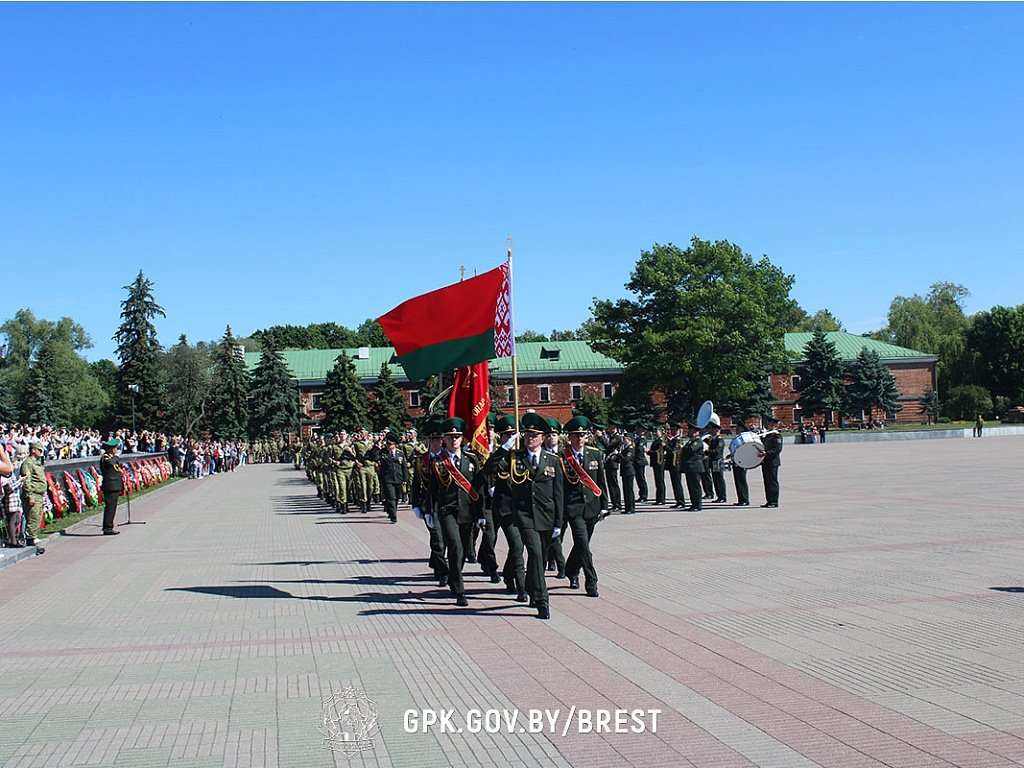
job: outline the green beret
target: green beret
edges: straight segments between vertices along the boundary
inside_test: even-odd
[[[464,435],[466,430],[465,421],[459,417],[452,417],[443,421],[440,426],[440,432],[444,435],[450,435],[455,434]]]
[[[587,416],[575,416],[565,424],[564,431],[568,434],[577,434],[587,432],[591,426],[591,422]]]
[[[514,416],[510,415],[503,415],[495,421],[495,430],[499,433],[514,431],[516,430]]]
[[[546,419],[549,426],[551,432],[558,434],[560,434],[562,430],[560,422],[556,418],[550,417]]]
[[[536,413],[531,412],[524,415],[521,420],[521,427],[522,431],[527,432],[548,433],[551,429],[550,425],[543,417]]]

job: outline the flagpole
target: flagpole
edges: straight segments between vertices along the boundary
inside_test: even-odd
[[[518,374],[514,335],[515,328],[514,315],[514,290],[512,262],[513,262],[513,242],[510,233],[506,239],[509,280],[509,304],[510,326],[513,336],[512,342],[513,346],[513,353],[511,362],[513,390],[514,415],[517,432],[519,431],[520,417],[518,381]]]

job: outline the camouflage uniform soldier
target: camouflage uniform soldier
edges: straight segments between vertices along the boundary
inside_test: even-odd
[[[23,481],[22,488],[22,499],[27,521],[27,545],[36,547],[36,552],[39,556],[45,552],[45,547],[35,544],[39,534],[44,505],[44,499],[47,489],[47,483],[42,462],[42,457],[44,450],[43,444],[36,439],[30,442],[30,454],[21,465],[20,473]]]

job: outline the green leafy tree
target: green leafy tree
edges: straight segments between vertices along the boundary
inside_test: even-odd
[[[375,398],[370,406],[371,421],[375,430],[382,430],[388,428],[400,428],[407,414],[402,393],[395,383],[387,363],[382,363],[375,389]]]
[[[844,379],[843,364],[835,345],[830,341],[822,330],[816,330],[804,349],[803,353],[804,361],[800,364],[801,388],[799,401],[802,411],[809,415],[820,414],[828,418],[830,412],[842,410]]]
[[[952,389],[948,392],[943,410],[945,414],[955,420],[973,421],[979,415],[991,415],[993,408],[993,400],[990,394],[984,387],[977,385],[963,385]]]
[[[327,375],[321,400],[321,405],[325,414],[321,424],[322,429],[329,432],[350,431],[361,429],[369,424],[369,395],[357,377],[354,363],[349,355],[341,354],[336,359],[335,365]]]
[[[165,358],[167,389],[166,400],[168,408],[167,423],[174,432],[189,437],[195,436],[206,420],[207,407],[211,394],[211,358],[206,346],[191,346],[183,333],[176,344],[168,351]]]
[[[247,400],[250,389],[250,378],[244,362],[244,352],[240,351],[239,341],[235,338],[229,325],[212,355],[213,364],[211,390],[210,426],[213,436],[220,439],[241,439],[247,434],[249,413]]]
[[[114,423],[114,405],[117,401],[118,385],[118,366],[111,360],[105,358],[89,363],[90,371],[107,397],[108,405],[103,414],[98,425],[101,431],[105,432],[110,430]]]
[[[650,388],[631,374],[631,370],[627,368],[624,372],[617,389],[612,399],[611,410],[615,418],[630,430],[658,423],[666,408],[662,405],[656,405],[653,400]]]
[[[547,341],[550,339],[544,334],[528,329],[516,334],[516,343],[541,342]]]
[[[764,257],[756,261],[733,244],[724,241],[710,242],[694,238],[686,251],[672,245],[657,245],[642,254],[625,287],[638,298],[615,301],[594,300],[592,318],[585,324],[594,348],[635,369],[639,380],[669,396],[669,405],[690,416],[704,399],[738,400],[749,396],[753,381],[765,366],[776,368],[785,365],[783,337],[796,304],[788,295],[794,281]]]
[[[819,331],[826,332],[843,331],[844,328],[840,320],[833,315],[828,309],[820,309],[813,316],[807,315],[792,327],[790,329],[791,332],[814,332]]]
[[[937,422],[941,406],[939,395],[935,389],[930,389],[925,395],[922,401],[922,405],[928,419],[929,424]]]
[[[738,400],[723,401],[720,406],[716,404],[716,410],[720,409],[721,413],[731,418],[734,423],[743,422],[753,418],[759,418],[772,412],[772,408],[775,402],[775,398],[771,388],[769,372],[762,371],[750,383],[750,394]]]
[[[847,415],[862,418],[873,419],[876,414],[876,409],[884,414],[894,414],[902,409],[897,400],[900,394],[893,375],[882,362],[877,352],[864,347],[853,364],[849,376],[849,380],[845,388],[845,401],[844,410]]]
[[[134,406],[139,428],[150,429],[160,428],[164,409],[163,353],[153,321],[156,316],[165,317],[164,309],[157,304],[153,294],[153,285],[140,270],[134,282],[123,287],[129,293],[121,305],[121,324],[113,338],[117,343],[116,353],[120,362],[119,369],[117,412],[120,423],[129,425],[132,411],[132,386],[137,387]]]
[[[250,433],[253,438],[264,438],[271,437],[278,433],[282,436],[299,430],[299,395],[297,385],[283,357],[272,346],[266,345],[251,379],[251,406],[249,422]]]
[[[986,312],[981,312],[973,317],[967,335],[968,346],[978,355],[978,378],[977,383],[996,395],[1007,397],[1017,404],[1024,402],[1024,304],[1011,308],[997,306]]]
[[[385,347],[390,346],[391,342],[387,337],[377,320],[373,318],[368,318],[356,328],[356,334],[358,338],[358,343],[354,346]]]
[[[109,398],[93,375],[88,363],[64,340],[54,337],[44,343],[39,352],[36,366],[40,379],[44,382],[57,424],[77,428],[92,428],[102,420],[109,406]]]

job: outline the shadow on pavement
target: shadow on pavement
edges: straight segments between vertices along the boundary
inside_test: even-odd
[[[990,587],[989,589],[993,591],[997,591],[1009,593],[1024,593],[1024,587],[1016,586],[1018,587]]]

